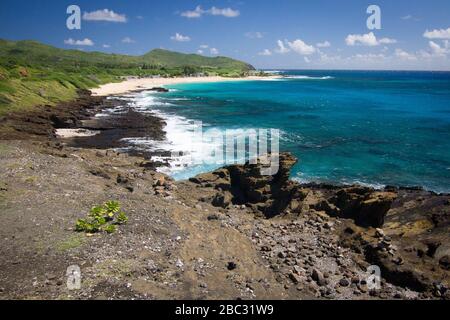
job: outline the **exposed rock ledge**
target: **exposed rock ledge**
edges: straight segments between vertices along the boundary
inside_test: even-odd
[[[277,216],[298,219],[309,216],[327,216],[343,222],[343,227],[339,230],[342,246],[352,248],[355,252],[360,253],[364,261],[379,266],[385,279],[395,285],[408,288],[420,292],[429,292],[438,297],[449,296],[450,217],[450,196],[437,194],[420,190],[388,187],[383,191],[361,186],[342,187],[325,185],[305,185],[289,180],[289,172],[297,160],[290,153],[282,153],[280,157],[280,170],[276,176],[264,176],[260,174],[261,165],[234,165],[189,179],[200,187],[215,188],[216,194],[210,200],[215,207],[229,208],[236,205],[251,208],[256,215],[272,218]]]
[[[381,298],[416,299],[441,298],[450,299],[450,195],[439,195],[421,190],[389,188],[380,191],[358,186],[303,185],[289,180],[289,173],[296,160],[291,154],[280,155],[280,171],[273,177],[261,176],[259,165],[232,166],[177,183],[154,171],[158,164],[135,157],[100,149],[117,147],[116,142],[127,136],[135,137],[137,133],[157,139],[163,135],[163,121],[152,116],[144,118],[131,110],[125,116],[89,121],[93,115],[123,102],[85,95],[77,101],[56,107],[43,106],[29,113],[13,114],[0,118],[0,205],[5,220],[0,230],[4,244],[1,248],[0,268],[8,276],[0,278],[0,297],[74,297],[64,289],[67,263],[81,263],[86,286],[75,297],[150,298],[276,298],[303,299],[311,296],[344,299],[360,299],[375,295]],[[72,234],[73,221],[82,216],[95,204],[109,199],[119,199],[130,216],[130,223],[111,237],[90,237]],[[55,129],[77,129],[102,130],[98,136],[77,138],[73,143],[55,141]],[[369,292],[364,282],[366,269],[371,264],[377,264],[382,270],[382,290]],[[231,262],[239,266],[234,271],[227,268]],[[116,272],[112,278],[105,266]]]
[[[308,210],[323,211],[332,216],[353,219],[357,225],[364,227],[383,227],[385,217],[397,196],[396,192],[384,191],[377,191],[370,188],[355,186],[343,188],[332,187],[326,192],[318,192],[289,179],[291,168],[297,163],[297,159],[289,153],[283,153],[279,155],[280,161],[278,174],[271,176],[261,175],[261,164],[233,165],[210,173],[202,174],[189,181],[205,186],[214,187],[219,191],[212,201],[214,206],[226,208],[232,204],[239,205],[246,205],[252,207],[255,213],[260,213],[269,218],[279,215],[294,214],[300,214]]]

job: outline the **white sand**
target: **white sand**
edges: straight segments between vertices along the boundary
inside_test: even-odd
[[[105,96],[117,94],[124,94],[132,91],[150,89],[157,87],[162,87],[168,85],[187,83],[202,83],[213,82],[236,81],[263,80],[280,78],[279,76],[261,77],[255,76],[243,78],[227,78],[216,76],[213,77],[197,77],[181,78],[183,77],[175,78],[161,78],[157,79],[149,78],[127,80],[123,82],[106,84],[91,90],[93,95],[98,96]]]
[[[83,129],[57,129],[56,132],[57,137],[64,139],[70,138],[81,137],[87,137],[94,136],[100,133],[100,131],[96,131]]]

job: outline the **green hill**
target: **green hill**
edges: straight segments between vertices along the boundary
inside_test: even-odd
[[[74,99],[77,89],[86,89],[96,87],[101,84],[119,81],[124,76],[145,76],[158,75],[170,77],[202,73],[210,75],[233,76],[243,76],[249,71],[254,69],[251,65],[227,57],[206,57],[194,54],[185,54],[159,49],[154,50],[142,56],[132,56],[94,52],[85,52],[77,50],[66,50],[50,46],[34,41],[21,41],[15,42],[0,39],[0,114],[13,109],[30,107],[40,104],[55,104],[60,101]]]
[[[175,67],[183,65],[188,65],[202,68],[216,68],[226,70],[226,69],[243,71],[254,70],[252,66],[242,62],[225,57],[206,57],[195,54],[184,54],[160,49],[156,49],[141,57],[141,58],[148,63],[156,65],[160,64],[169,67]]]

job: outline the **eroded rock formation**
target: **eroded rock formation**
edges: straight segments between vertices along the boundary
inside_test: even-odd
[[[310,210],[323,211],[332,216],[352,219],[359,225],[365,227],[379,227],[383,225],[385,216],[396,197],[396,192],[383,192],[368,188],[357,186],[342,188],[333,187],[325,192],[318,192],[309,186],[304,186],[289,179],[292,167],[297,163],[297,159],[290,153],[280,153],[279,158],[279,171],[273,176],[262,175],[260,170],[264,167],[261,163],[255,164],[235,165],[224,168],[211,173],[203,174],[191,179],[191,181],[203,186],[216,188],[218,192],[212,201],[213,205],[225,208],[232,204],[245,205],[253,208],[255,212],[261,213],[268,218],[283,214],[302,214]]]

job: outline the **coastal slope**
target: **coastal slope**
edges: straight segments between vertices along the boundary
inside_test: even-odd
[[[140,132],[152,139],[163,139],[161,121],[151,115],[136,119],[132,111],[113,118],[94,122],[91,118],[103,109],[114,107],[115,101],[86,94],[82,99],[54,108],[40,107],[38,113],[3,119],[0,125],[0,207],[3,219],[0,229],[3,244],[0,248],[0,298],[44,299],[359,299],[449,299],[449,211],[450,197],[420,190],[397,188],[377,190],[360,186],[304,185],[289,180],[290,170],[297,160],[290,154],[280,154],[280,172],[272,177],[260,176],[260,165],[235,165],[178,182],[156,171],[159,165],[140,155],[118,153],[110,149],[128,132]],[[111,200],[119,201],[130,220],[113,234],[102,233],[88,234],[75,231],[75,222],[86,215],[92,207]],[[109,139],[93,136],[78,140],[57,138],[56,129],[78,129],[81,123],[100,129]],[[66,286],[68,266],[80,266],[83,281],[81,289],[73,291]],[[381,269],[380,288],[372,289],[368,286],[369,268],[374,265]]]
[[[132,56],[94,52],[84,52],[76,50],[65,50],[47,45],[34,41],[19,41],[15,42],[0,39],[0,114],[18,109],[31,108],[37,105],[54,105],[59,102],[75,99],[77,95],[77,90],[93,88],[106,83],[122,81],[123,77],[131,76],[138,77],[147,77],[151,76],[168,77],[198,75],[207,76],[242,77],[255,68],[247,63],[225,57],[209,57],[193,54],[186,54],[157,49],[141,56]]]

